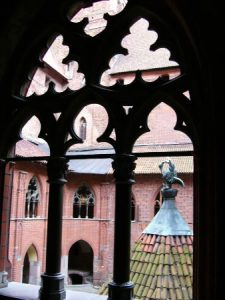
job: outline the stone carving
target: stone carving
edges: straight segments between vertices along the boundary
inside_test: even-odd
[[[24,89],[23,93],[28,97],[34,94],[38,95],[42,95],[48,91],[50,82],[54,83],[54,90],[59,93],[64,91],[68,88],[71,90],[77,90],[84,86],[85,82],[84,74],[78,72],[78,64],[76,61],[72,61],[67,64],[63,64],[63,59],[67,57],[69,53],[69,47],[63,44],[63,35],[57,36],[41,59],[43,63],[43,68],[38,67],[30,77],[31,82],[27,83],[28,87]]]
[[[108,1],[94,2],[91,6],[84,8],[80,9],[71,19],[71,22],[76,23],[81,22],[84,18],[88,19],[88,23],[85,27],[84,30],[87,35],[91,36],[95,36],[104,30],[107,25],[107,21],[104,17],[105,13],[112,16],[117,14],[123,10],[127,3],[127,0],[110,0]]]

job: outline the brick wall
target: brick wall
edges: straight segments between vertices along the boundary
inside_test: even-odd
[[[111,176],[68,174],[68,182],[65,186],[64,193],[63,220],[62,256],[68,258],[69,251],[72,245],[80,240],[86,241],[92,249],[94,254],[94,282],[97,283],[106,279],[112,272],[113,253],[114,221],[114,196],[115,188]],[[46,181],[46,165],[22,163],[17,163],[15,167],[13,182],[12,205],[10,225],[9,259],[12,266],[11,280],[22,281],[22,272],[25,255],[31,245],[35,248],[42,273],[45,269],[47,210],[48,185]],[[162,183],[160,175],[136,175],[136,182],[132,189],[136,205],[136,220],[132,222],[132,231],[131,240],[133,244],[136,239],[154,216],[154,202]],[[94,193],[96,201],[94,212],[94,219],[73,219],[73,196],[75,191],[82,183],[86,183],[91,188]],[[192,175],[184,174],[180,176],[185,182],[185,188],[179,188],[179,192],[177,198],[177,205],[185,219],[192,226],[193,219],[192,212],[193,209]],[[29,181],[34,174],[40,182],[41,198],[37,218],[30,219],[25,217],[25,196]],[[64,273],[68,267],[64,266]]]
[[[48,185],[46,182],[46,168],[38,164],[20,163],[16,163],[13,180],[12,199],[10,224],[9,255],[8,253],[9,259],[13,266],[12,271],[11,279],[17,281],[22,281],[22,273],[24,258],[30,246],[32,246],[36,249],[38,260],[41,264],[42,271],[44,271],[45,259],[46,226],[47,224],[46,218],[47,214],[48,192]],[[25,218],[25,202],[27,190],[30,180],[35,175],[40,185],[40,193],[41,195],[38,210],[37,218]]]

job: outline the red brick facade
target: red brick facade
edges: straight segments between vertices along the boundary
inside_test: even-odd
[[[63,228],[62,249],[62,271],[67,277],[68,267],[68,259],[69,251],[73,244],[80,240],[84,240],[89,244],[93,251],[93,279],[94,283],[98,283],[106,279],[112,273],[114,217],[114,187],[112,175],[81,175],[70,173],[68,176],[68,183],[65,185],[64,194]],[[10,279],[19,282],[23,280],[23,268],[25,256],[31,245],[36,252],[37,260],[34,261],[36,266],[30,276],[29,282],[34,283],[39,283],[39,276],[45,269],[46,234],[47,218],[48,188],[48,183],[46,183],[46,165],[22,163],[17,163],[14,169],[10,226],[9,253],[9,260],[12,266]],[[152,218],[154,215],[154,205],[162,183],[160,174],[156,175],[136,175],[136,182],[133,186],[133,193],[135,201],[135,221],[132,221],[132,234],[131,239],[133,243]],[[95,196],[94,219],[73,219],[73,197],[75,190],[83,183],[85,183],[91,188]],[[177,197],[177,205],[185,219],[192,226],[192,211],[193,204],[192,178],[192,174],[180,175],[185,182],[186,187],[180,190]],[[30,180],[35,174],[40,185],[40,201],[38,205],[38,212],[36,218],[25,218],[25,201],[27,188]]]

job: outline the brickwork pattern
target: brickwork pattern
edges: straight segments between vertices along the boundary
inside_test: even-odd
[[[94,282],[98,283],[110,277],[112,273],[113,255],[114,219],[114,197],[115,189],[112,176],[84,175],[73,174],[71,172],[68,176],[68,182],[65,186],[64,192],[63,223],[62,256],[68,257],[70,249],[74,243],[80,240],[86,241],[92,248],[94,255]],[[11,280],[17,281],[21,281],[23,269],[24,259],[29,247],[33,245],[36,250],[42,273],[45,269],[46,239],[47,218],[48,188],[45,165],[21,163],[17,163],[15,167],[12,195],[12,205],[10,227],[9,258],[12,265],[12,269]],[[159,192],[162,184],[160,174],[156,175],[136,175],[136,182],[132,188],[136,206],[135,219],[132,223],[131,243],[133,244],[142,231],[147,225],[154,215],[154,207],[155,199]],[[94,192],[96,203],[94,210],[94,219],[73,219],[73,195],[77,188],[85,182]],[[25,196],[29,181],[34,175],[38,178],[41,192],[41,200],[39,204],[37,218],[30,219],[25,217]],[[181,176],[185,182],[185,189],[180,188],[177,199],[177,205],[185,219],[191,226],[193,218],[192,213],[192,176],[188,174]]]

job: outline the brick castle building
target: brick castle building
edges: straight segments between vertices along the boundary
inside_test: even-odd
[[[99,284],[111,277],[112,271],[114,227],[114,194],[113,172],[111,164],[112,159],[83,160],[81,158],[68,161],[68,170],[67,181],[64,191],[62,249],[61,268],[66,277],[66,284],[90,283]],[[47,181],[46,163],[44,159],[40,162],[27,162],[22,160],[9,165],[9,173],[6,182],[8,187],[7,196],[11,203],[8,260],[7,270],[9,274],[9,280],[27,283],[40,284],[40,274],[45,270],[46,244],[46,233],[49,189]],[[138,158],[136,162],[135,177],[136,182],[132,190],[133,197],[132,204],[132,233],[131,240],[132,244],[154,216],[162,203],[160,192],[162,180],[158,166],[161,161],[165,160],[169,151],[183,151],[192,149],[192,144],[189,138],[182,132],[175,130],[176,122],[176,113],[162,99],[161,103],[153,109],[149,115],[148,124],[150,131],[137,140],[134,146],[134,152],[154,152],[161,151],[165,152],[165,157],[146,157]],[[26,95],[44,94],[50,81],[54,82],[56,91],[62,91],[67,87],[75,89],[82,84],[82,74],[74,80],[73,73],[75,67],[72,63],[66,66],[62,62],[68,50],[63,43],[62,36],[58,36],[43,58],[46,63],[45,69],[37,69],[32,81],[26,88]],[[112,147],[108,144],[98,142],[97,138],[103,133],[107,126],[107,115],[103,107],[94,104],[85,107],[76,117],[74,124],[74,130],[83,142],[72,147],[68,152],[72,155],[113,153]],[[177,171],[185,183],[185,189],[180,189],[177,199],[177,206],[187,223],[193,227],[193,195],[192,182],[193,166],[192,157],[182,157],[173,157],[172,161],[176,164]],[[18,157],[24,158],[28,155],[37,156],[49,156],[49,150],[46,142],[38,137],[40,129],[37,119],[33,118],[24,127],[22,133],[23,139],[17,143],[15,150]],[[128,62],[134,62],[140,49],[135,50],[126,57],[122,55],[113,58],[110,64],[110,69],[104,73],[101,81],[110,86],[119,80],[126,84],[133,80],[133,71],[136,67]],[[143,67],[145,79],[150,80],[166,75],[173,77],[179,75],[179,67],[176,63],[169,60],[165,53],[159,60],[160,66],[147,66],[143,56]],[[129,49],[134,49],[136,33],[148,32],[152,33],[145,39],[155,40],[154,34],[147,30],[146,21],[141,20],[132,26],[131,34],[122,42]],[[100,24],[101,14],[95,14],[92,22],[87,30],[94,32],[100,30],[104,24]],[[142,52],[145,45],[143,39]]]

